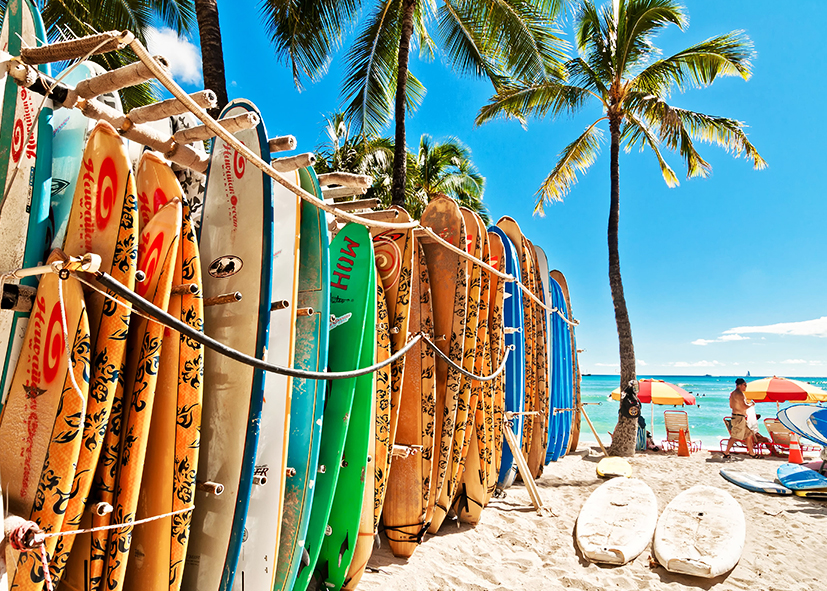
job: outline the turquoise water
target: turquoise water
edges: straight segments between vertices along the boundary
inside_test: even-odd
[[[681,407],[687,412],[692,440],[701,440],[704,448],[718,449],[720,439],[728,436],[722,418],[730,414],[729,395],[734,388],[736,376],[654,376],[642,375],[638,377],[662,379],[684,388],[696,397],[697,405]],[[593,375],[582,377],[581,394],[583,403],[601,403],[584,406],[602,442],[606,444],[611,440],[607,433],[612,431],[617,421],[619,403],[609,399],[611,391],[619,386],[619,376]],[[663,411],[669,409],[682,409],[678,407],[644,404],[642,413],[647,423],[647,429],[653,433],[654,439],[659,444],[665,437]],[[757,403],[757,413],[761,415],[761,433],[767,434],[763,422],[764,418],[776,416],[776,403]],[[585,420],[581,418],[581,441],[594,442],[595,438]],[[823,377],[796,378],[827,390],[827,378]],[[652,413],[654,405],[654,429],[652,429]],[[791,404],[781,404],[782,409]]]

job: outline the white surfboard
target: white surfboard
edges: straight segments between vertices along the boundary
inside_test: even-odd
[[[743,551],[746,533],[744,513],[739,503],[730,495],[719,488],[699,485],[682,492],[671,501],[664,510],[657,524],[653,545],[655,557],[668,571],[707,578],[713,578],[732,570],[739,560]]]
[[[650,543],[657,523],[658,508],[656,498],[651,488],[642,480],[630,478],[614,478],[601,485],[589,497],[581,509],[576,525],[576,539],[578,547],[587,559],[595,562],[622,565],[637,557]]]

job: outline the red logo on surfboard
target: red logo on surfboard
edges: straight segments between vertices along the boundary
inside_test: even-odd
[[[118,183],[117,169],[112,157],[106,157],[102,162],[98,177],[97,188],[96,211],[96,225],[99,230],[104,230],[108,225],[112,212],[116,197],[116,192]]]

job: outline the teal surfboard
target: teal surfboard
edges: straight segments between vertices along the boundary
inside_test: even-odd
[[[290,412],[290,427],[287,466],[296,473],[286,480],[281,535],[274,591],[287,591],[292,589],[300,566],[309,522],[321,441],[325,381],[294,378]],[[314,313],[309,316],[299,316],[296,321],[296,342],[293,367],[314,371],[323,371],[328,365],[328,331],[330,311],[330,284],[329,247],[324,211],[304,201],[301,208],[298,308],[312,308]],[[320,198],[321,192],[315,173],[311,167],[300,171],[301,184],[304,189]]]
[[[358,536],[366,478],[373,478],[373,470],[367,471],[367,460],[372,417],[371,404],[375,394],[373,373],[357,377],[353,402],[342,459],[341,467],[328,523],[327,534],[324,538],[314,574],[311,588],[325,588],[340,589],[343,585],[352,559]],[[368,284],[364,288],[368,293],[367,311],[364,327],[359,367],[366,367],[374,364],[376,356],[376,283],[375,264],[370,269]]]
[[[369,311],[369,304],[375,296],[375,290],[369,288],[371,277],[375,279],[373,246],[368,229],[358,224],[348,224],[334,237],[330,247],[330,269],[331,319],[329,339],[329,370],[334,371],[348,371],[360,367],[365,324]],[[327,530],[335,492],[343,459],[344,446],[352,411],[357,378],[330,380],[327,385],[322,435],[311,513],[305,544],[307,562],[302,562],[294,587],[295,591],[303,591],[308,588],[318,560]],[[361,504],[361,494],[352,502]]]
[[[779,466],[777,470],[777,476],[779,481],[785,486],[795,491],[821,490],[827,493],[827,477],[814,470],[802,465],[787,463]]]
[[[52,130],[50,122],[52,112],[48,100],[38,115],[38,110],[44,98],[20,86],[9,76],[3,74],[0,99],[0,195],[3,199],[0,221],[0,272],[35,266],[46,260],[53,232],[49,217],[49,197],[51,188]],[[14,56],[19,56],[23,44],[30,47],[40,46],[46,37],[41,17],[35,5],[28,0],[11,0],[7,3],[0,35],[0,47]],[[29,313],[2,310],[0,314],[0,361],[2,368],[0,375],[0,409],[10,386],[28,322]],[[20,283],[34,287],[38,285],[36,278],[25,278]],[[38,67],[41,72],[50,75],[50,67],[46,64]]]

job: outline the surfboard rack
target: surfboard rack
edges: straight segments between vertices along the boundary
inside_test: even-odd
[[[260,122],[260,117],[255,113],[249,112],[221,119],[218,121],[228,132],[232,133],[256,127]],[[190,144],[196,142],[202,142],[215,137],[214,133],[204,125],[201,125],[190,128],[181,130],[174,133],[172,137],[175,142],[179,144]]]
[[[196,488],[201,491],[206,492],[215,496],[221,495],[224,491],[224,484],[208,481],[196,481]]]
[[[296,316],[299,317],[307,317],[312,316],[315,312],[313,308],[311,307],[306,307],[302,308],[298,308],[296,311]]]
[[[281,173],[286,173],[293,172],[300,169],[316,165],[316,156],[312,153],[303,153],[298,155],[272,159],[270,165],[271,163],[272,168]]]
[[[19,279],[51,273],[55,273],[59,275],[63,278],[63,273],[67,274],[74,271],[82,271],[90,273],[95,273],[99,271],[101,263],[101,257],[93,253],[88,253],[80,257],[70,257],[64,253],[65,261],[56,261],[48,265],[44,265],[28,268],[17,269],[0,275],[0,283],[4,283],[8,279]]]
[[[421,453],[424,448],[422,445],[402,445],[394,444],[392,450],[392,456],[400,458],[407,458]]]
[[[270,311],[275,311],[284,309],[288,308],[290,304],[288,300],[278,300],[271,303]]]
[[[242,293],[237,291],[206,298],[202,301],[205,307],[211,306],[228,304],[240,302],[242,299]]]
[[[297,145],[297,139],[292,135],[288,135],[286,136],[281,136],[269,139],[268,143],[271,154],[283,151],[291,151],[296,149]]]
[[[380,205],[380,200],[376,198],[370,198],[368,199],[358,199],[350,201],[338,202],[333,202],[332,204],[338,211],[351,211],[365,209],[372,209]],[[348,190],[349,197],[353,192],[352,190]],[[327,198],[329,194],[325,193],[325,198]]]
[[[173,98],[144,106],[137,107],[129,111],[127,118],[132,124],[141,124],[156,121],[185,113],[190,111],[177,99]],[[193,93],[189,95],[200,108],[210,109],[216,107],[217,103],[217,98],[215,94],[212,90],[204,90]]]
[[[199,289],[198,285],[194,283],[187,283],[183,284],[172,286],[171,295],[177,296],[178,295],[185,295],[187,294],[194,295],[198,293]]]
[[[2,295],[0,298],[0,309],[5,310],[25,312],[30,312],[33,306],[36,295],[37,288],[21,284],[7,283],[2,286]]]
[[[538,414],[534,412],[524,413],[516,413],[507,411],[504,418],[503,433],[517,465],[517,468],[525,485],[536,511],[542,515],[547,512],[540,495],[532,474],[528,467],[527,463],[520,444],[517,440],[509,424],[512,419],[518,415]]]

